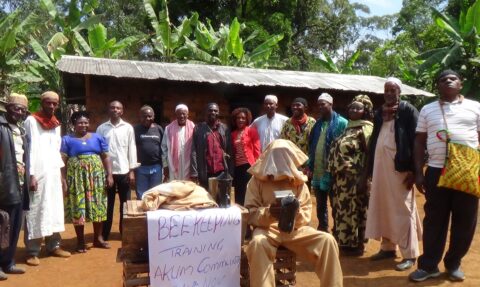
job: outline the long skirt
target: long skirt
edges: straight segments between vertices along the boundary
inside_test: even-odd
[[[357,176],[347,175],[344,173],[335,177],[333,181],[334,183],[332,188],[333,192],[333,204],[335,228],[334,227],[333,233],[340,247],[351,247],[353,248],[363,246],[366,223],[366,216],[368,200],[368,196],[365,194],[358,194],[356,185],[357,181]]]
[[[66,218],[70,220],[76,225],[82,225],[86,222],[101,222],[107,220],[107,195],[105,187],[105,173],[103,165],[99,155],[81,155],[69,158],[67,164],[67,179],[68,191],[66,207]]]

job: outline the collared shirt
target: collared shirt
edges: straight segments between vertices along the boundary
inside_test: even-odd
[[[127,174],[130,170],[135,168],[138,166],[134,132],[133,127],[128,123],[120,119],[119,123],[115,125],[108,121],[100,125],[97,129],[97,133],[103,136],[107,141],[109,148],[109,154],[112,164],[112,174]]]
[[[257,130],[259,134],[262,152],[265,150],[269,143],[275,140],[280,138],[280,133],[284,124],[289,118],[285,116],[277,113],[275,113],[273,117],[269,119],[266,114],[255,119],[252,124]]]
[[[451,102],[443,102],[443,108],[448,128],[452,142],[463,144],[475,148],[479,146],[478,133],[480,130],[480,103],[469,99],[464,99],[460,101],[458,100]],[[416,132],[427,133],[427,149],[429,157],[428,161],[428,165],[432,167],[441,168],[444,166],[446,151],[446,143],[437,137],[437,132],[446,128],[439,102],[435,101],[423,107],[420,112],[417,125]],[[439,133],[444,137],[444,133]]]

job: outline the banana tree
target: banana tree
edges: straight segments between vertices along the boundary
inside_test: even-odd
[[[94,57],[98,57],[109,58],[118,58],[123,56],[127,48],[138,42],[142,40],[142,36],[130,36],[123,39],[117,42],[116,38],[108,39],[107,34],[107,28],[103,24],[99,23],[94,25],[88,29],[88,43]]]
[[[334,62],[333,58],[327,53],[324,51],[321,52],[321,58],[317,58],[316,61],[317,63],[328,71],[334,73],[344,73],[342,74],[350,73],[353,71],[353,67],[355,63],[359,57],[361,53],[360,50],[356,50],[342,65],[338,62]]]
[[[101,17],[94,14],[94,9],[98,4],[98,0],[83,1],[81,6],[78,0],[71,0],[68,6],[68,12],[62,13],[51,0],[40,0],[41,6],[50,16],[50,23],[56,32],[50,39],[47,44],[47,48],[53,60],[56,61],[60,59],[62,55],[66,54],[71,55],[94,55],[93,51],[84,37],[87,30],[96,24],[100,23]]]
[[[38,24],[38,18],[34,15],[30,15],[23,19],[20,18],[19,11],[15,11],[0,19],[0,92],[5,96],[8,92],[9,88],[18,91],[17,87],[19,83],[23,79],[17,76],[16,71],[21,71],[25,68],[21,63],[27,52],[28,38],[28,34],[35,34],[35,31]]]
[[[191,58],[190,62],[196,62],[232,66],[257,67],[261,67],[265,68],[272,65],[279,65],[277,62],[269,60],[274,48],[278,47],[278,42],[283,39],[283,35],[273,35],[250,51],[245,49],[245,45],[259,34],[255,31],[244,40],[240,34],[245,28],[245,24],[239,22],[235,17],[229,26],[222,25],[216,32],[209,23],[205,24],[199,21],[195,27],[194,35],[195,39],[186,41],[186,55]]]
[[[168,9],[168,0],[144,0],[144,6],[149,20],[154,32],[151,36],[151,40],[154,50],[160,54],[162,61],[168,62],[172,62],[184,60],[185,54],[184,45],[187,39],[191,34],[195,25],[198,20],[198,14],[194,12],[190,18],[184,18],[182,22],[179,26],[175,27],[170,21]]]
[[[480,98],[480,88],[479,90],[480,80],[480,0],[477,0],[473,5],[461,11],[459,19],[454,18],[433,8],[432,13],[435,23],[449,37],[451,44],[448,46],[430,50],[419,55],[418,58],[425,61],[419,67],[419,72],[426,72],[432,74],[444,69],[449,68],[457,70],[464,76],[464,87],[462,92],[466,95]]]

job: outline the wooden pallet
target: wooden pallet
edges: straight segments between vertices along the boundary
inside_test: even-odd
[[[149,286],[150,282],[149,273],[149,266],[148,262],[139,263],[135,263],[127,261],[123,261],[123,286],[126,287]]]

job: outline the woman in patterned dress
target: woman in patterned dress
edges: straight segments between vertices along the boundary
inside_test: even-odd
[[[373,125],[371,121],[373,117],[373,105],[367,95],[358,95],[348,107],[348,115],[349,121],[345,131],[332,145],[329,156],[327,169],[333,176],[332,186],[333,196],[333,203],[335,228],[333,233],[338,242],[339,246],[344,254],[360,256],[364,253],[364,239],[366,223],[366,214],[368,201],[368,197],[365,186],[360,186],[362,172],[366,166],[366,156],[368,152],[368,143],[373,129]]]
[[[76,251],[79,253],[86,253],[86,248],[84,234],[84,228],[85,222],[93,222],[94,232],[94,239],[93,246],[100,248],[110,248],[107,242],[105,242],[102,235],[103,223],[106,219],[107,194],[104,185],[113,186],[113,181],[110,162],[108,156],[108,145],[103,137],[95,133],[88,132],[89,124],[89,115],[85,112],[74,112],[71,117],[71,121],[74,126],[74,134],[62,137],[61,153],[66,167],[62,169],[62,187],[67,196],[66,209],[66,217],[71,220],[74,225],[77,238],[77,244]]]

